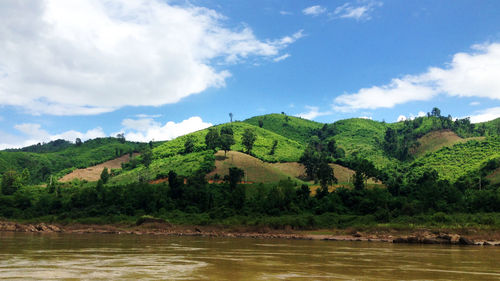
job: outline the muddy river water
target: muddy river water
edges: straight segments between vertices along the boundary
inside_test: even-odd
[[[143,235],[87,234],[48,234],[0,233],[0,279],[43,280],[57,279],[74,280],[108,280],[112,279],[151,280],[353,280],[500,280],[500,247],[433,245],[408,245],[374,242],[314,241],[304,240],[227,238],[186,237]]]

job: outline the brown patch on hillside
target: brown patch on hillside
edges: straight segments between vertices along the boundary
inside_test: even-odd
[[[455,133],[450,130],[440,130],[438,131],[433,131],[425,135],[418,140],[419,146],[412,151],[412,155],[413,154],[417,156],[421,156],[427,153],[436,151],[443,147],[452,145],[459,142],[463,141],[464,139],[460,137]]]
[[[233,151],[228,151],[226,157],[224,157],[224,151],[218,151],[215,155],[216,159],[215,164],[216,168],[205,177],[210,180],[214,180],[214,176],[217,174],[221,180],[226,175],[228,175],[230,167],[237,167],[243,169],[245,172],[245,176],[244,181],[248,183],[251,182],[268,183],[273,182],[277,182],[288,177],[289,175],[283,173],[279,170],[275,168],[270,164],[262,161],[250,155],[241,152]],[[291,174],[290,177],[294,177]]]
[[[97,165],[82,169],[77,169],[66,175],[59,180],[59,182],[67,182],[71,181],[76,178],[77,179],[91,181],[95,181],[99,180],[102,171],[105,167],[109,169],[121,169],[121,163],[125,163],[130,161],[130,156],[127,154],[122,156],[106,162]],[[134,153],[132,157],[139,155],[138,153]]]
[[[454,132],[450,130],[446,129],[446,130],[433,131],[428,133],[419,139],[417,140],[420,145],[412,150],[411,153],[416,156],[422,156],[428,153],[436,151],[444,147],[449,146],[453,146],[454,144],[467,142],[471,140],[482,140],[486,137],[480,137],[462,138]]]

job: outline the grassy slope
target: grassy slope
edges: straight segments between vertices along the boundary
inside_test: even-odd
[[[489,138],[482,140],[471,140],[467,142],[455,144],[451,147],[444,147],[434,153],[430,153],[416,160],[410,167],[414,169],[416,172],[428,168],[436,169],[441,177],[452,181],[465,174],[472,171],[478,170],[481,164],[489,159],[500,156],[500,138],[496,137],[497,138]]]
[[[243,169],[245,172],[245,176],[244,180],[247,181],[259,183],[271,183],[286,179],[293,176],[283,172],[272,165],[274,164],[264,162],[256,158],[244,153],[233,151],[228,152],[225,158],[223,150],[216,153],[216,161],[215,163],[216,169],[207,175],[207,179],[213,179],[214,175],[217,174],[222,178],[227,175],[230,167],[237,167]],[[288,164],[286,163],[274,163],[277,164]]]
[[[334,123],[336,133],[333,138],[336,140],[337,145],[345,150],[347,156],[356,154],[373,162],[378,167],[384,167],[392,161],[397,161],[386,156],[381,145],[383,142],[387,125],[383,123],[366,119],[354,118],[352,119],[341,120]]]
[[[263,126],[262,128],[270,131],[285,137],[296,141],[302,143],[307,143],[312,133],[316,129],[321,129],[324,125],[324,124],[296,117],[288,116],[281,114],[267,114],[269,115],[258,116],[250,118],[243,122],[256,126],[260,125],[259,124],[259,120],[263,120]]]
[[[305,145],[296,141],[287,138],[270,131],[242,122],[233,122],[231,125],[234,132],[235,142],[236,142],[231,148],[231,150],[238,151],[243,151],[244,147],[241,142],[241,138],[244,130],[248,128],[254,130],[257,136],[252,152],[254,156],[264,161],[271,162],[276,162],[283,161],[287,162],[292,161],[297,161],[300,157],[305,146]],[[196,140],[195,149],[200,151],[205,149],[205,136],[209,129],[204,129],[175,139],[157,147],[153,151],[155,159],[166,158],[183,152],[185,142],[188,137],[192,137]],[[274,140],[278,140],[278,144],[274,155],[269,155]],[[224,124],[216,126],[220,131],[221,127],[230,125]]]

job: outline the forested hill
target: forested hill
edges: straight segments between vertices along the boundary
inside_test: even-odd
[[[419,173],[429,169],[436,170],[441,178],[452,181],[483,168],[487,162],[499,158],[498,136],[500,132],[500,118],[485,123],[473,124],[467,119],[454,120],[450,117],[441,116],[439,110],[434,109],[428,116],[395,123],[389,123],[357,118],[342,120],[328,124],[320,123],[284,114],[271,114],[253,117],[243,121],[219,125],[192,133],[164,143],[136,143],[127,141],[123,138],[100,138],[83,142],[77,139],[75,143],[62,140],[16,149],[0,151],[0,173],[12,171],[29,173],[31,184],[47,182],[51,176],[60,177],[74,169],[88,167],[133,152],[143,153],[124,166],[123,171],[117,172],[115,181],[123,183],[137,181],[146,170],[149,179],[160,178],[172,170],[186,178],[200,169],[208,173],[214,168],[215,158],[213,151],[222,148],[220,142],[209,148],[207,141],[207,133],[222,138],[222,131],[230,127],[232,140],[224,150],[240,151],[268,163],[290,162],[313,163],[321,160],[355,169],[363,159],[377,170],[377,178],[385,179],[396,170],[404,174]],[[249,131],[254,136],[250,151],[245,143],[245,136]]]
[[[124,138],[96,138],[85,142],[77,141],[73,143],[63,140],[58,140],[43,144],[39,144],[19,149],[12,149],[0,151],[0,173],[4,173],[11,170],[21,173],[29,174],[30,180],[29,182],[35,184],[48,181],[51,175],[57,176],[61,176],[71,171],[72,169],[89,167],[126,154],[138,151],[149,144],[144,144],[126,141]]]

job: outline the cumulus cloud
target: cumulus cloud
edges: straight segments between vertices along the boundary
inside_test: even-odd
[[[346,3],[343,5],[336,8],[333,13],[333,17],[340,18],[351,18],[357,20],[367,20],[371,19],[370,13],[377,7],[383,6],[381,2],[373,1],[358,1],[354,3],[350,2]]]
[[[500,107],[495,107],[476,112],[476,114],[470,116],[470,119],[471,123],[478,123],[493,120],[500,117]]]
[[[319,111],[319,107],[311,106],[306,106],[304,107],[310,111],[306,112],[305,112],[297,114],[296,116],[299,117],[306,119],[311,120],[315,119],[316,117],[328,115],[332,114],[330,111],[322,112]]]
[[[406,121],[408,118],[404,115],[399,115],[397,119],[397,122]]]
[[[409,120],[413,120],[417,117],[423,117],[427,115],[425,112],[421,111],[420,110],[417,114],[417,115],[410,113],[409,116],[401,115],[398,116],[397,121],[397,122]]]
[[[20,107],[33,114],[72,115],[98,114],[112,111],[124,106],[156,106],[177,102],[184,97],[202,92],[209,87],[224,87],[226,79],[232,74],[223,67],[231,64],[242,63],[251,57],[269,59],[280,56],[280,51],[302,36],[302,31],[282,38],[263,40],[257,38],[250,27],[229,28],[224,16],[213,10],[188,4],[176,5],[160,0],[127,1],[123,0],[77,0],[73,1],[55,0],[39,1],[4,1],[0,10],[0,104]]]
[[[469,105],[472,106],[476,106],[480,105],[480,102],[474,101],[476,102],[470,102]]]
[[[150,118],[142,119],[127,119],[123,120],[122,125],[124,126],[125,138],[128,140],[146,142],[153,140],[157,141],[170,140],[180,136],[212,126],[212,124],[203,121],[200,117],[194,116],[177,123],[170,121],[162,125],[161,123],[157,122]]]
[[[326,8],[323,7],[319,5],[315,5],[306,8],[302,10],[303,14],[306,15],[316,16],[326,12],[327,11]]]
[[[132,141],[147,142],[153,140],[157,141],[170,140],[180,136],[212,126],[212,123],[204,122],[199,116],[194,116],[182,121],[178,123],[171,121],[164,124],[155,121],[151,118],[131,119],[124,119],[122,122],[123,130],[117,133],[124,133],[126,139]],[[17,136],[4,134],[0,131],[3,137],[0,143],[0,149],[13,148],[19,148],[39,143],[48,142],[53,140],[62,139],[74,142],[77,137],[84,141],[90,139],[98,138],[107,136],[101,127],[99,127],[83,132],[72,130],[56,134],[52,134],[42,128],[40,124],[32,123],[15,124],[14,128],[20,132],[23,136]],[[110,135],[115,136],[117,132]]]
[[[476,97],[500,100],[500,54],[500,43],[495,43],[473,46],[474,53],[458,53],[454,55],[452,60],[445,68],[431,67],[427,72],[417,75],[408,75],[401,78],[394,78],[386,85],[360,89],[357,93],[339,95],[334,101],[334,108],[343,111],[353,111],[361,109],[391,108],[396,105],[414,101],[427,101],[439,94],[460,97]]]
[[[14,128],[20,132],[23,136],[6,135],[8,136],[0,142],[0,149],[13,148],[20,148],[39,143],[47,142],[59,139],[62,139],[74,142],[77,137],[84,141],[90,139],[106,136],[102,128],[99,127],[91,129],[86,132],[80,132],[73,130],[67,131],[57,134],[50,134],[49,132],[42,128],[40,124],[32,123],[22,123],[14,126]]]

